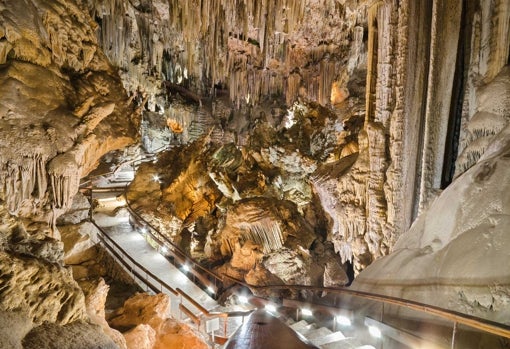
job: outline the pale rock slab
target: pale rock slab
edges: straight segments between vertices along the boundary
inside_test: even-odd
[[[477,163],[452,183],[417,220],[410,229],[400,238],[391,254],[376,261],[361,273],[352,285],[357,290],[374,291],[397,297],[414,300],[508,324],[510,297],[510,276],[508,268],[500,267],[508,264],[508,252],[510,248],[508,229],[510,222],[510,174],[508,170],[510,163],[510,129],[508,125],[494,139],[489,149]]]

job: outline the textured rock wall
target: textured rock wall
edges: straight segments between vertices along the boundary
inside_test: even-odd
[[[0,76],[0,124],[0,198],[7,202],[9,210],[15,214],[50,222],[58,216],[59,210],[69,207],[78,188],[80,178],[92,170],[101,156],[110,150],[123,147],[134,141],[137,114],[122,89],[121,82],[97,44],[92,20],[76,3],[67,1],[40,1],[24,3],[16,1],[5,1],[0,4],[1,18],[0,38],[3,52]],[[51,217],[51,209],[57,210]]]
[[[373,260],[388,253],[400,235],[409,228],[419,212],[431,203],[444,186],[444,173],[451,164],[447,153],[455,125],[454,107],[463,97],[466,110],[460,135],[460,152],[478,137],[473,133],[493,134],[504,125],[504,111],[486,121],[491,125],[481,130],[465,123],[478,107],[473,95],[480,89],[480,79],[486,83],[500,70],[508,54],[508,6],[502,2],[480,1],[476,4],[463,4],[456,0],[381,2],[368,3],[309,1],[302,12],[294,7],[288,13],[274,12],[263,33],[256,30],[259,17],[249,15],[256,9],[239,2],[224,2],[213,8],[220,18],[230,18],[233,8],[248,14],[230,22],[229,33],[225,38],[203,21],[203,9],[191,9],[187,3],[173,4],[167,7],[147,6],[143,15],[137,8],[133,13],[137,16],[157,15],[149,29],[159,34],[152,44],[165,47],[169,45],[160,23],[170,23],[169,28],[185,29],[170,42],[181,47],[182,54],[173,61],[157,60],[154,77],[161,78],[174,67],[171,82],[205,96],[212,85],[216,84],[217,100],[209,110],[194,106],[164,108],[165,101],[160,98],[160,114],[183,129],[179,141],[192,141],[199,134],[209,134],[211,141],[219,143],[233,141],[239,146],[261,146],[260,155],[270,162],[275,155],[297,148],[312,134],[311,145],[324,152],[329,139],[336,153],[324,156],[314,164],[316,172],[306,179],[317,194],[330,221],[328,237],[344,261],[352,261],[358,272]],[[281,136],[278,131],[295,123],[295,115],[303,108],[302,104],[290,105],[297,99],[317,102],[338,116],[340,127],[308,126],[292,136],[295,141],[286,151],[275,145],[272,136]],[[469,167],[487,145],[487,139],[480,139],[462,154],[453,149],[453,159],[458,152],[457,172]],[[209,52],[211,42],[218,42],[216,58],[206,64],[190,58],[191,53],[202,50]],[[233,199],[238,193],[216,174],[210,176],[226,195]],[[269,108],[264,108],[264,98],[275,91],[283,95]],[[288,30],[278,30],[279,20],[296,16]],[[292,162],[304,173],[309,167],[290,155],[285,162]],[[190,47],[184,44],[192,38],[204,38],[208,42]],[[222,88],[227,90],[230,101],[240,111],[233,111],[225,100]],[[187,17],[207,26],[190,27]],[[257,134],[257,125],[265,121],[267,128]],[[357,159],[342,161],[345,156],[357,152]],[[236,26],[248,30],[237,36]],[[271,74],[273,80],[267,81],[264,74]],[[464,75],[468,78],[465,84],[459,81]],[[162,20],[162,13],[169,14],[168,19]],[[356,122],[361,114],[365,123]],[[204,52],[193,57],[208,57]],[[464,47],[461,42],[472,43]]]
[[[465,29],[467,40],[466,45],[471,49],[463,56],[466,62],[465,73],[465,91],[462,102],[462,110],[461,129],[458,153],[455,169],[455,177],[457,177],[473,165],[484,152],[492,136],[500,131],[505,126],[505,119],[508,119],[508,110],[504,107],[508,97],[508,88],[505,84],[506,79],[503,75],[509,74],[501,71],[502,67],[508,64],[510,32],[509,28],[510,14],[510,5],[504,1],[497,1],[493,3],[486,1],[481,1],[479,6],[472,5],[467,9],[468,23]],[[500,97],[494,100],[495,104],[486,103],[493,94],[499,94]],[[492,82],[492,88],[488,84]]]
[[[507,127],[496,135],[487,151],[476,164],[456,179],[418,219],[409,231],[402,235],[391,254],[376,261],[362,272],[352,285],[355,289],[378,292],[392,296],[418,301],[508,324],[510,295],[510,275],[506,267],[510,242],[508,227],[510,216],[510,203],[508,193],[510,182],[509,162],[510,140],[510,126]]]
[[[55,225],[57,217],[70,207],[81,178],[94,169],[100,157],[111,150],[124,147],[135,141],[139,113],[130,103],[118,75],[98,46],[95,34],[96,26],[88,14],[75,1],[0,1],[0,259],[0,300],[2,328],[9,329],[23,321],[20,331],[2,332],[1,348],[75,348],[96,347],[117,348],[98,326],[92,324],[85,310],[85,296],[74,279],[71,269],[63,266],[64,249]],[[68,224],[81,220],[78,213]],[[13,324],[4,325],[10,319],[14,319]]]

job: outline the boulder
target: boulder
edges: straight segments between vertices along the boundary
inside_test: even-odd
[[[62,241],[64,245],[64,261],[66,264],[73,265],[81,264],[87,261],[94,260],[97,256],[97,252],[94,247],[98,243],[97,233],[97,229],[91,222],[85,222],[75,225],[68,225],[59,227]]]
[[[103,333],[100,326],[81,321],[77,321],[62,326],[52,323],[46,323],[31,330],[22,341],[23,349],[79,349],[90,348],[113,349],[120,349],[112,340],[112,339]]]
[[[167,318],[169,312],[170,302],[170,297],[162,293],[152,296],[146,293],[137,293],[126,301],[121,309],[117,310],[117,315],[110,320],[110,325],[115,328],[120,329],[130,329],[141,324],[147,324],[156,330],[158,329],[162,321]]]
[[[83,281],[79,283],[85,295],[86,310],[90,320],[101,327],[105,334],[111,338],[117,345],[121,349],[127,349],[126,341],[122,334],[118,331],[110,328],[105,318],[105,304],[109,289],[109,286],[105,283],[104,279],[100,278],[93,281]]]
[[[150,326],[145,324],[141,324],[123,334],[125,339],[128,349],[153,349],[156,341],[156,333],[154,329]]]

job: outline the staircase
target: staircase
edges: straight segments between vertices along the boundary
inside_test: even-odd
[[[297,322],[293,322],[293,320],[289,320],[287,323],[290,327],[300,335],[318,347],[324,349],[375,349],[375,347],[371,345],[363,344],[360,339],[353,337],[347,337],[340,331],[336,331],[334,332],[325,327],[319,327],[314,323],[310,323],[305,320],[301,320]]]

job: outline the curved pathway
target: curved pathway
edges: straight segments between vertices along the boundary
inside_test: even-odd
[[[113,191],[97,193],[92,190],[92,198],[99,201],[100,207],[94,210],[92,218],[98,226],[130,256],[145,268],[175,289],[179,288],[205,308],[211,310],[218,306],[217,302],[206,292],[192,282],[185,273],[176,267],[149,244],[139,231],[129,223],[129,213],[123,209],[118,209],[123,206],[123,201],[115,199],[124,191]],[[171,292],[164,292],[175,297]]]

